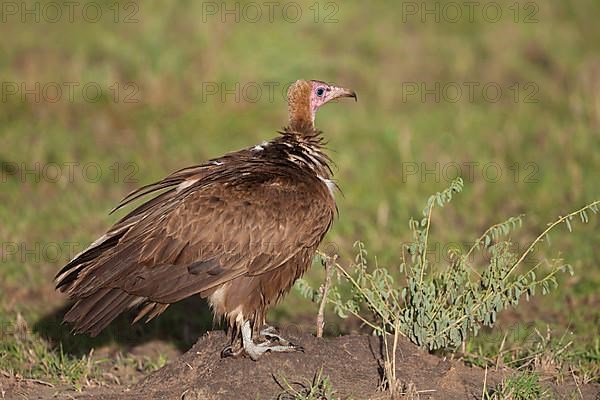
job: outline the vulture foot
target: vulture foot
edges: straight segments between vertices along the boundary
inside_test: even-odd
[[[261,336],[265,337],[267,341],[256,344],[252,338],[252,330],[248,321],[243,323],[242,332],[243,349],[250,358],[255,361],[259,359],[264,353],[271,352],[286,352],[305,351],[301,346],[294,345],[277,334],[275,329],[271,327],[267,327],[260,332]]]

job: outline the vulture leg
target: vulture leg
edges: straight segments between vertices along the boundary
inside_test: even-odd
[[[252,329],[249,321],[244,321],[242,328],[242,334],[243,348],[253,361],[257,361],[265,352],[286,352],[303,351],[302,347],[294,345],[286,341],[289,344],[281,345],[274,344],[269,341],[256,344],[252,338]]]

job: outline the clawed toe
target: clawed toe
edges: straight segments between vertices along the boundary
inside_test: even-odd
[[[305,351],[304,347],[303,347],[299,345],[297,345],[291,344],[292,348],[293,346],[294,351],[300,352],[304,353]]]
[[[225,358],[230,357],[233,355],[233,351],[231,347],[232,346],[228,346],[223,349],[222,350],[220,354],[221,358]]]
[[[278,344],[285,346],[293,346],[293,344],[289,341],[281,336],[275,328],[271,326],[267,326],[259,332],[261,337],[262,336],[268,341],[272,343],[274,342],[278,342]]]
[[[240,356],[243,351],[243,348],[237,349],[239,350],[234,350],[232,346],[230,345],[226,347],[221,351],[221,358],[236,357]]]

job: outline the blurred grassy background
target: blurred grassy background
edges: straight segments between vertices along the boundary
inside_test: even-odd
[[[329,105],[320,111],[316,122],[329,141],[337,181],[344,194],[337,197],[341,216],[327,237],[324,250],[337,249],[345,260],[352,254],[352,242],[361,240],[382,265],[397,266],[409,216],[418,215],[426,196],[447,186],[460,164],[467,190],[435,218],[433,235],[440,244],[431,254],[443,259],[447,243],[473,240],[489,225],[525,212],[527,224],[514,238],[520,247],[558,216],[599,198],[600,152],[600,3],[594,0],[529,2],[499,1],[493,3],[504,15],[495,23],[477,7],[471,21],[465,7],[457,23],[447,1],[426,3],[435,13],[422,16],[422,2],[298,1],[284,14],[284,3],[277,3],[271,23],[266,6],[256,3],[263,13],[257,22],[248,2],[115,3],[107,1],[78,3],[71,23],[65,7],[58,23],[48,21],[56,16],[45,1],[25,2],[26,6],[38,10],[39,22],[21,14],[23,5],[18,1],[16,16],[4,1],[0,32],[2,99],[0,110],[0,160],[2,167],[0,198],[0,237],[3,243],[0,297],[2,322],[15,327],[20,313],[29,326],[43,327],[30,334],[51,342],[50,353],[68,337],[64,328],[54,328],[64,298],[53,292],[52,276],[67,259],[98,236],[118,217],[106,214],[128,191],[161,178],[169,172],[273,137],[286,122],[285,85],[299,78],[328,80],[358,91],[360,102]],[[514,313],[505,325],[535,321],[574,331],[584,347],[593,348],[600,323],[600,232],[597,217],[571,234],[554,235],[549,255],[560,254],[575,267],[575,277],[562,277],[559,290]],[[85,342],[83,350],[103,342],[120,352],[119,334],[134,341],[147,330],[162,332],[157,339],[193,340],[189,333],[163,333],[189,315],[189,309],[178,320],[175,311],[150,327],[129,328],[123,320],[101,342]],[[316,309],[293,292],[272,314],[282,323],[310,319]],[[6,370],[28,371],[10,334],[12,356],[4,356],[0,367]],[[498,102],[487,100],[481,90],[488,83],[503,90]],[[97,23],[86,21],[82,13],[88,3],[103,12]],[[84,85],[102,88],[96,102],[84,99]],[[205,314],[201,322],[191,322],[195,333],[210,326]],[[440,84],[440,101],[421,90],[434,88]],[[323,271],[313,267],[308,279],[318,283]],[[462,87],[462,96],[456,101],[450,86]],[[469,98],[466,83],[475,82],[474,99]],[[239,18],[220,14],[237,6]],[[271,99],[266,82],[278,82]],[[72,102],[65,82],[75,82]],[[465,163],[477,163],[470,178]],[[56,99],[53,83],[62,88],[62,95]],[[303,13],[297,22],[291,22],[298,8]],[[25,95],[21,84],[39,94]],[[215,95],[206,92],[215,84],[220,88]],[[336,332],[339,321],[333,320],[329,330]],[[421,89],[412,96],[407,90],[416,86]],[[85,94],[95,99],[93,87]],[[406,174],[416,166],[417,174]],[[438,172],[421,175],[426,169]]]

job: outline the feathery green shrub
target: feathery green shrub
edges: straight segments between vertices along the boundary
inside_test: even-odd
[[[589,221],[589,212],[598,213],[600,201],[596,201],[553,222],[519,255],[514,250],[508,234],[522,225],[522,216],[512,217],[487,229],[473,244],[467,252],[452,248],[449,252],[447,265],[434,265],[427,255],[432,215],[436,206],[442,207],[450,202],[454,195],[463,191],[463,182],[459,177],[445,190],[429,197],[420,218],[409,220],[409,228],[412,233],[412,240],[404,245],[403,258],[397,273],[379,265],[371,266],[365,246],[361,242],[354,243],[358,251],[353,265],[347,268],[334,261],[333,264],[339,272],[337,281],[326,294],[326,302],[332,305],[337,315],[343,318],[353,315],[378,334],[403,335],[416,344],[430,350],[456,348],[471,335],[476,335],[482,326],[493,326],[499,312],[511,306],[516,306],[523,297],[528,300],[539,288],[544,295],[557,286],[556,275],[560,272],[573,273],[571,266],[560,259],[539,261],[523,272],[519,269],[536,246],[548,238],[548,233],[563,222],[571,232],[576,217],[585,223]],[[303,296],[317,302],[323,301],[323,290],[315,290],[303,280],[299,280],[296,286]],[[331,262],[330,255],[320,254],[324,263]],[[350,290],[342,290],[340,283],[349,282]],[[476,258],[485,265],[476,264],[474,255],[479,251],[482,257]]]

